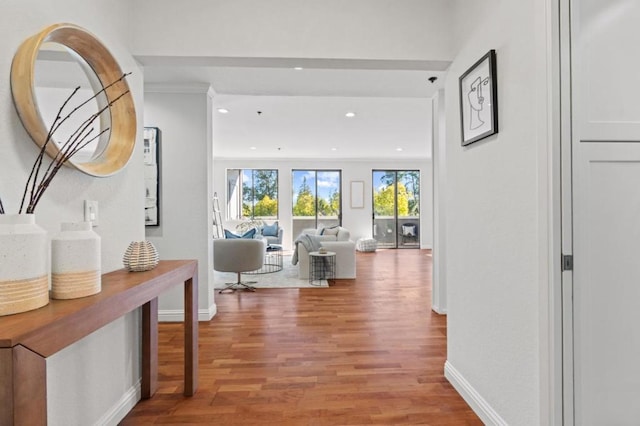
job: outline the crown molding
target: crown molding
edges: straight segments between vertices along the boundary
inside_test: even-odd
[[[164,93],[205,94],[212,96],[216,93],[214,91],[209,83],[186,83],[176,84],[154,83],[144,83],[144,89],[145,93]]]
[[[230,157],[224,156],[218,156],[214,155],[214,161],[258,161],[281,162],[293,162],[297,161],[302,162],[316,161],[321,162],[352,163],[359,163],[364,162],[369,163],[373,162],[378,163],[391,161],[395,163],[410,164],[420,163],[421,162],[432,163],[432,157],[398,158],[366,157],[328,157],[324,158],[304,157],[265,157],[245,156],[241,157],[237,156]]]

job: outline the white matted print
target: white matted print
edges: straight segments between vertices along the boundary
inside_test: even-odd
[[[350,206],[353,209],[364,209],[364,181],[351,181]]]
[[[496,61],[495,50],[491,50],[466,71],[459,79],[460,93],[460,105],[462,146],[467,145],[485,138],[498,132]]]
[[[145,226],[159,226],[160,222],[159,201],[160,177],[159,162],[160,158],[159,154],[160,146],[160,130],[155,127],[144,127],[144,152],[143,156],[144,160],[145,196]]]

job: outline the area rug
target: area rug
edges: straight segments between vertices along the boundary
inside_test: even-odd
[[[262,274],[242,274],[242,281],[257,281],[257,283],[251,285],[259,289],[264,288],[327,288],[328,284],[327,280],[318,281],[314,281],[314,285],[311,285],[307,279],[298,279],[298,267],[291,264],[291,256],[283,256],[283,270],[278,272]],[[237,278],[237,274],[233,273],[214,271],[214,288],[219,289],[225,288],[227,282],[235,282]]]

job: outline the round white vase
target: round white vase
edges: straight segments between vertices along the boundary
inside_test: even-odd
[[[81,222],[77,223],[62,223],[60,232],[51,239],[51,298],[56,299],[72,299],[84,297],[96,294],[101,291],[101,237],[92,230],[91,222]]]
[[[10,315],[39,308],[49,303],[48,245],[47,233],[35,223],[35,218],[33,214],[1,214],[0,219],[0,315]]]

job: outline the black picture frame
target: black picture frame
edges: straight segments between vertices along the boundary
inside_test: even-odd
[[[498,111],[496,50],[490,50],[467,70],[459,79],[461,134],[461,145],[466,146],[498,133]]]
[[[161,132],[159,128],[155,127],[144,127],[144,152],[143,156],[144,160],[145,198],[145,226],[160,226],[160,150]]]

